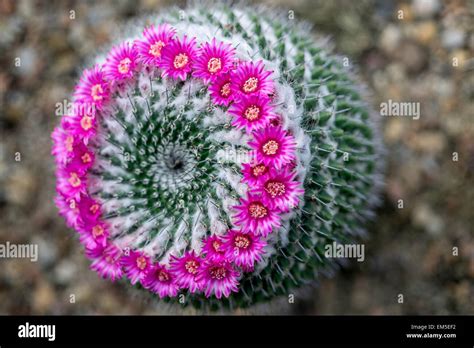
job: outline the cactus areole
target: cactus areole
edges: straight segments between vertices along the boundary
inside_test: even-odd
[[[53,154],[56,160],[57,192],[56,203],[67,224],[75,230],[94,271],[112,281],[122,280],[153,293],[166,301],[201,307],[246,307],[282,294],[287,296],[302,286],[315,281],[321,272],[333,269],[336,261],[325,257],[325,244],[348,243],[364,233],[364,223],[372,214],[379,163],[377,135],[367,106],[348,68],[310,35],[307,28],[268,11],[251,8],[232,8],[221,5],[211,11],[195,7],[185,11],[171,10],[155,17],[113,47],[82,73],[73,93],[74,111],[63,117],[53,133]]]

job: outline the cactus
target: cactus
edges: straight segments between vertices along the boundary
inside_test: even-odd
[[[146,289],[168,302],[177,302],[198,308],[245,307],[289,293],[315,281],[321,273],[332,270],[336,263],[324,255],[324,246],[331,242],[349,243],[364,234],[364,222],[372,216],[380,180],[380,141],[362,90],[349,70],[324,44],[310,35],[306,24],[298,24],[264,8],[232,7],[220,5],[210,10],[203,8],[173,9],[152,18],[151,24],[134,29],[106,55],[96,59],[94,67],[85,70],[75,89],[73,112],[64,116],[53,134],[53,152],[57,166],[57,206],[69,225],[76,230],[92,268],[105,278],[127,280],[136,287]]]

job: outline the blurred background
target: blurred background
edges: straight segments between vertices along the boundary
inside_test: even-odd
[[[466,0],[356,1],[273,0],[262,2],[294,11],[296,19],[314,22],[314,31],[332,38],[337,53],[349,57],[372,92],[374,110],[379,111],[381,102],[392,100],[422,103],[420,120],[404,117],[383,118],[383,129],[387,152],[386,186],[377,219],[369,225],[371,238],[365,245],[365,263],[352,262],[332,278],[323,280],[306,299],[297,298],[288,312],[298,314],[474,314],[474,2]],[[101,280],[90,270],[72,230],[67,228],[54,207],[54,166],[50,151],[51,145],[50,134],[58,120],[55,114],[55,105],[68,99],[81,70],[97,49],[107,45],[122,22],[173,4],[186,5],[180,1],[138,0],[94,1],[60,1],[0,0],[0,243],[39,244],[39,262],[31,262],[27,259],[0,259],[0,314],[159,314],[160,310],[119,285]],[[18,56],[21,60],[21,67],[14,66]],[[398,208],[399,199],[403,199],[403,209]],[[70,303],[70,295],[75,295],[75,303]],[[459,250],[458,256],[452,254],[455,247]],[[403,294],[403,304],[397,300]]]

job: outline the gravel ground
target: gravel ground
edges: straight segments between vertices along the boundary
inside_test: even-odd
[[[366,253],[365,262],[352,262],[330,279],[324,279],[308,296],[296,298],[295,304],[285,306],[285,313],[314,314],[474,314],[474,73],[474,3],[467,1],[416,0],[412,1],[345,1],[278,0],[264,2],[294,11],[297,20],[304,19],[314,23],[318,33],[332,37],[336,51],[359,67],[360,75],[373,92],[373,106],[378,112],[380,103],[395,100],[421,103],[421,115],[418,120],[404,117],[383,117],[383,129],[387,152],[386,184],[378,216],[370,225],[370,238],[365,245]],[[50,133],[58,120],[54,113],[56,104],[68,99],[76,78],[96,49],[108,44],[119,24],[128,19],[160,9],[171,1],[145,0],[100,1],[100,6],[91,1],[31,1],[0,0],[0,243],[38,243],[40,252],[39,262],[0,259],[0,314],[155,314],[166,312],[119,285],[100,280],[89,268],[72,233],[68,230],[53,205],[54,185],[53,161],[50,155]],[[281,312],[265,306],[259,310]],[[18,56],[21,60],[21,67],[14,66]]]

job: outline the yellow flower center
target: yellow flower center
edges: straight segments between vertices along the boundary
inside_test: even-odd
[[[81,159],[83,163],[90,163],[92,159],[91,158],[90,154],[89,153],[85,153],[85,154],[81,156]]]
[[[189,58],[185,53],[181,53],[175,56],[173,64],[176,69],[181,69],[185,67],[188,63],[189,62]]]
[[[165,43],[161,41],[158,41],[151,45],[150,44],[149,53],[155,57],[160,57],[162,48],[165,46]]]
[[[227,274],[227,270],[223,267],[212,267],[209,272],[212,279],[220,280],[225,278]]]
[[[279,144],[275,140],[271,140],[267,142],[262,146],[262,151],[267,155],[274,155],[278,152],[279,148]]]
[[[102,92],[103,94],[103,89],[101,85],[99,84],[95,84],[97,85],[92,86],[91,91],[91,95],[94,101],[98,101],[103,99]]]
[[[221,70],[222,67],[220,58],[211,58],[208,62],[207,66],[208,70],[211,74],[213,74]]]
[[[123,58],[119,63],[118,67],[118,71],[122,74],[127,74],[130,70],[131,60],[128,58]]]
[[[81,119],[80,123],[82,128],[87,131],[88,130],[91,128],[92,128],[92,122],[93,118],[88,116],[89,115],[84,115]]]
[[[250,241],[248,237],[241,235],[235,237],[234,242],[235,247],[243,249],[247,249],[249,247],[250,243]]]
[[[250,121],[254,121],[260,118],[260,108],[254,105],[252,105],[246,109],[244,114],[246,119]]]
[[[215,251],[215,252],[219,252],[220,250],[221,244],[220,242],[216,240],[217,241],[213,241],[212,244],[212,246]]]
[[[227,97],[229,96],[231,92],[230,83],[231,82],[226,82],[221,88],[220,92],[221,96],[226,98]]]
[[[256,218],[263,218],[268,215],[266,214],[268,213],[266,207],[261,204],[261,203],[254,202],[249,205],[249,209],[248,209],[251,216],[251,217]]]
[[[91,206],[89,210],[90,210],[90,212],[94,214],[98,211],[99,207],[99,205],[97,204],[95,204]]]
[[[265,188],[265,189],[272,197],[273,198],[277,196],[281,196],[281,195],[285,194],[285,190],[286,188],[284,184],[280,182],[274,182],[270,181],[266,183]]]
[[[255,92],[258,86],[258,79],[255,77],[251,77],[245,81],[242,88],[244,92],[249,93]]]
[[[199,265],[195,260],[188,260],[185,264],[185,268],[188,273],[195,274],[197,273]]]
[[[143,270],[145,269],[147,265],[147,261],[145,257],[143,256],[141,256],[136,259],[136,263],[137,267],[141,270]]]
[[[73,145],[74,139],[72,135],[68,135],[65,141],[65,145],[66,149],[68,152],[72,152],[73,150]]]
[[[170,281],[169,280],[170,278],[168,273],[162,270],[161,270],[158,275],[158,277],[159,281],[164,282]]]
[[[103,235],[104,231],[103,227],[99,225],[97,225],[92,228],[92,234],[94,238],[96,238],[102,235]]]
[[[257,165],[253,167],[252,170],[253,175],[256,177],[260,176],[266,173],[267,169],[268,168],[264,165]]]
[[[71,172],[68,180],[72,187],[77,187],[81,185],[81,181],[76,172]]]

